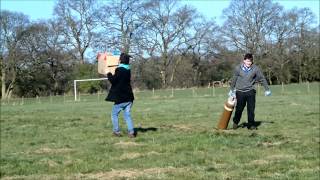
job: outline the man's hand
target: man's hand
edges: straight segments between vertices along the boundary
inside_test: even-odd
[[[265,96],[271,96],[271,94],[272,94],[270,90],[266,90],[265,92]]]
[[[234,90],[230,90],[228,94],[229,97],[231,97],[235,98],[236,96],[236,94]]]

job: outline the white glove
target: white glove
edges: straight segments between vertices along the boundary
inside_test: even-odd
[[[228,94],[229,97],[231,97],[235,98],[236,96],[236,94],[234,90],[230,90]]]
[[[268,91],[265,91],[265,96],[271,96],[271,94],[272,94],[270,90],[266,90]]]

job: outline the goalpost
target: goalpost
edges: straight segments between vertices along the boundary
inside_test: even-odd
[[[112,53],[106,53],[108,52],[102,53],[98,53],[97,57],[98,63],[98,72],[99,74],[103,74],[105,75],[110,72],[113,74],[114,74],[115,70],[118,66],[119,65],[120,51],[116,50]],[[74,80],[74,96],[76,102],[77,100],[77,82],[90,81],[106,80],[109,78],[97,78],[93,79],[84,79]]]
[[[77,101],[77,82],[90,81],[105,80],[109,79],[107,78],[97,78],[95,79],[86,79],[74,80],[74,93],[75,101]]]

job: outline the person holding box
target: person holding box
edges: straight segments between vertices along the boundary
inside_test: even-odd
[[[112,108],[112,112],[111,116],[113,127],[113,135],[119,137],[121,136],[119,125],[118,118],[119,113],[123,110],[124,116],[124,120],[126,121],[128,133],[128,137],[133,138],[136,136],[133,123],[131,116],[131,109],[134,101],[134,97],[131,85],[131,72],[129,63],[131,56],[125,53],[121,53],[120,58],[120,62],[119,66],[115,70],[114,76],[110,71],[107,75],[107,77],[111,84],[110,90],[105,100],[108,101],[115,102]]]
[[[254,110],[255,112],[256,95],[256,91],[254,85],[256,82],[260,82],[264,86],[265,92],[265,96],[270,96],[271,92],[269,88],[266,80],[259,67],[253,64],[253,55],[247,52],[244,57],[242,64],[236,67],[234,73],[230,86],[229,96],[236,98],[236,107],[235,114],[233,120],[233,129],[237,129],[245,106],[247,105],[248,125],[248,129],[252,130],[257,128],[255,121],[255,117]]]

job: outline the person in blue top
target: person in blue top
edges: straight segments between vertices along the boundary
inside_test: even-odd
[[[111,116],[113,127],[113,135],[118,137],[121,136],[119,125],[118,118],[119,113],[123,110],[125,120],[127,125],[128,135],[130,138],[134,138],[136,135],[134,131],[134,127],[133,122],[131,116],[131,109],[134,100],[134,96],[131,85],[131,72],[129,63],[131,56],[125,53],[121,53],[120,58],[120,64],[116,69],[114,75],[110,73],[107,74],[107,77],[111,84],[111,87],[107,96],[105,100],[108,101],[115,102],[112,108],[112,112]]]
[[[264,87],[265,91],[265,96],[270,96],[271,92],[264,76],[259,67],[253,64],[253,56],[250,52],[244,55],[243,62],[235,68],[234,74],[231,82],[230,87],[229,96],[236,98],[237,102],[236,104],[236,108],[233,120],[233,129],[237,129],[245,106],[247,105],[248,125],[248,129],[257,129],[255,121],[255,116],[254,112],[255,110],[256,96],[256,92],[254,84],[259,81]]]

